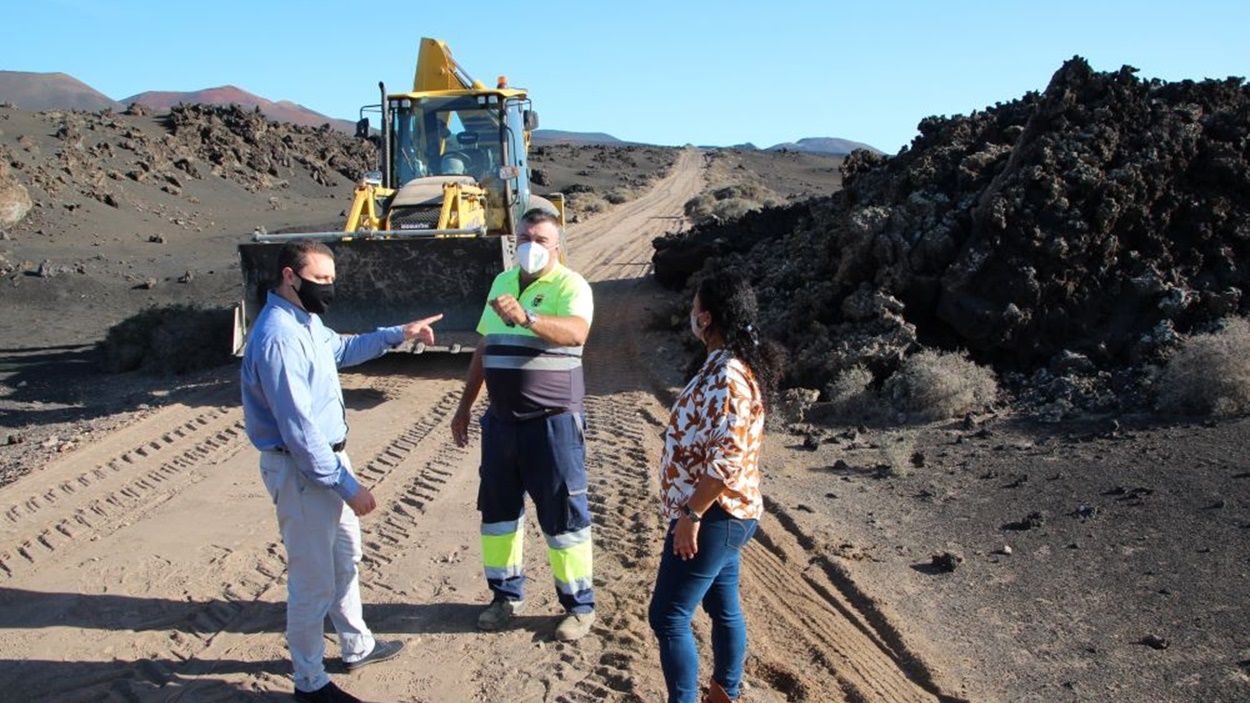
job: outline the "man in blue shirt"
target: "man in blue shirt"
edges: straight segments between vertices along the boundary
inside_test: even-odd
[[[241,369],[242,397],[247,435],[261,453],[260,466],[263,481],[274,502],[288,563],[287,637],[294,670],[296,700],[333,703],[359,701],[330,682],[324,666],[324,620],[328,615],[339,637],[342,659],[349,671],[399,655],[402,641],[375,641],[362,616],[357,567],[362,556],[359,518],[377,507],[371,491],[357,482],[345,450],[347,431],[344,400],[336,369],[374,359],[404,341],[416,338],[433,345],[432,324],[441,319],[439,315],[355,336],[341,336],[323,325],[319,316],[332,301],[335,272],[333,253],[323,244],[303,239],[285,244],[279,256],[280,278],[250,332]]]

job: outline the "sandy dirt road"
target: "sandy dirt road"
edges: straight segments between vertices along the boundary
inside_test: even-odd
[[[600,618],[591,636],[573,646],[551,640],[557,609],[540,533],[530,518],[526,547],[530,607],[509,632],[477,633],[474,618],[488,597],[478,558],[477,445],[457,449],[448,428],[459,394],[465,357],[389,357],[343,374],[351,428],[349,453],[363,482],[372,486],[381,508],[364,520],[366,558],[362,576],[367,619],[379,636],[404,638],[409,647],[399,661],[335,677],[349,691],[375,701],[504,701],[521,702],[662,701],[664,688],[645,614],[663,530],[656,508],[654,468],[667,411],[647,366],[658,362],[637,342],[645,313],[639,302],[653,237],[680,224],[683,203],[702,189],[702,155],[689,150],[649,194],[569,230],[574,265],[595,285],[597,318],[587,356],[587,445],[595,523],[596,579]],[[245,437],[236,388],[225,385],[190,396],[69,454],[0,490],[0,699],[66,701],[190,701],[289,700],[290,683],[283,631],[284,561],[273,511],[259,479],[256,454]],[[864,701],[885,703],[944,700],[899,640],[820,569],[811,567],[799,528],[768,518],[746,552],[743,589],[753,645],[748,671],[750,701]]]

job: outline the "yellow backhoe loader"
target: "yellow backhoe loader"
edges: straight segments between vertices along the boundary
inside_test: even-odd
[[[245,295],[235,312],[234,353],[241,353],[249,329],[276,279],[277,250],[290,238],[313,238],[324,242],[335,252],[337,277],[335,301],[324,317],[328,326],[342,333],[361,332],[438,312],[446,316],[437,326],[438,345],[428,350],[457,352],[472,349],[477,336],[474,330],[493,277],[512,264],[517,222],[528,209],[542,207],[564,221],[563,195],[537,196],[530,192],[528,153],[531,133],[539,124],[525,90],[510,88],[502,75],[493,90],[467,76],[441,40],[422,38],[412,92],[389,94],[380,82],[381,104],[362,108],[356,136],[376,141],[381,169],[361,177],[343,231],[289,234],[256,234],[239,248]],[[379,130],[374,134],[364,113],[371,110],[382,114]],[[427,351],[420,344],[411,351]]]

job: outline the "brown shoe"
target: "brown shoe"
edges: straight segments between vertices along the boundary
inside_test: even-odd
[[[556,639],[565,642],[572,642],[580,639],[590,633],[596,617],[594,610],[581,614],[568,613],[560,621],[555,632]]]
[[[710,680],[708,693],[703,697],[703,703],[741,703],[741,699],[735,700],[730,698],[721,686],[714,680]]]

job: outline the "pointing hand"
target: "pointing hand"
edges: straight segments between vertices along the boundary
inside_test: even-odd
[[[434,332],[431,325],[443,318],[443,313],[410,322],[402,326],[405,341],[410,341],[415,338],[419,338],[421,342],[427,345],[432,345],[435,340]]]

